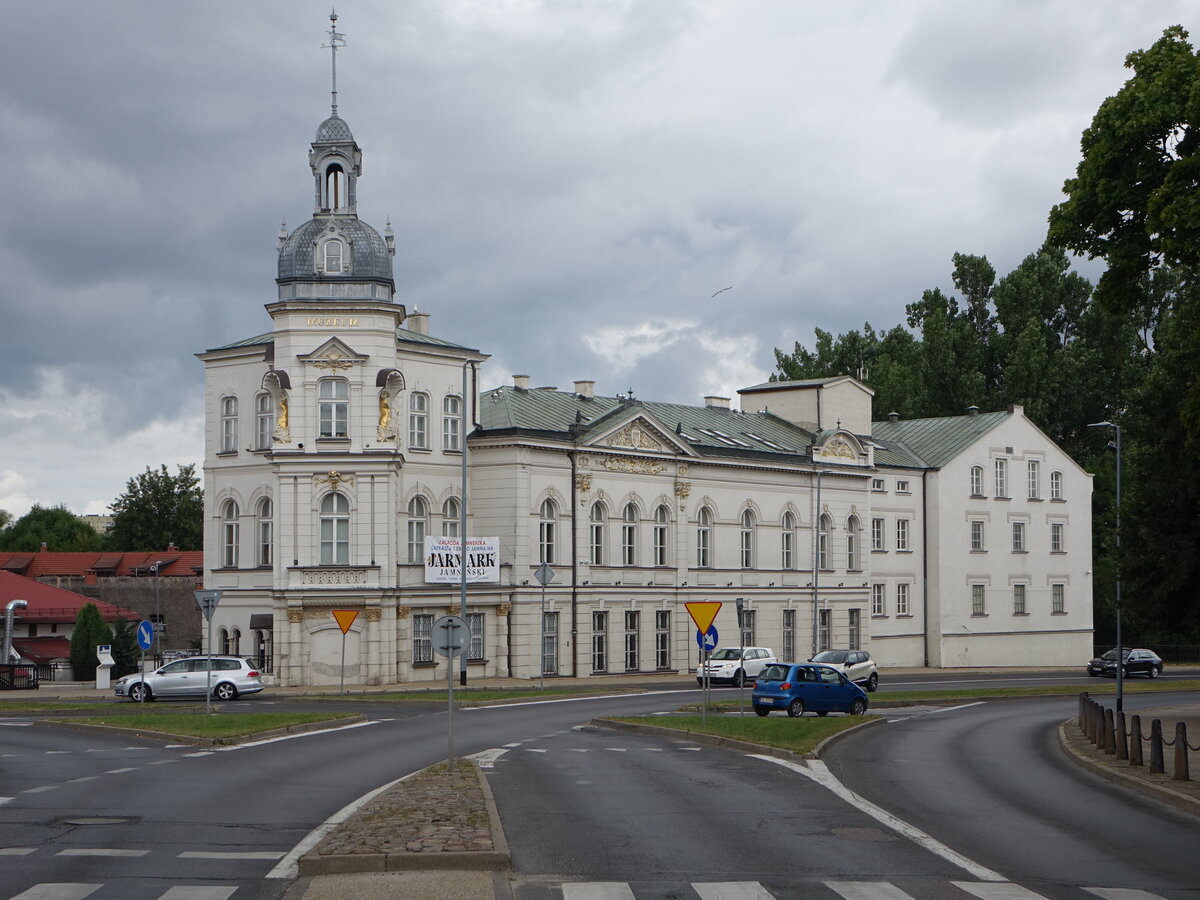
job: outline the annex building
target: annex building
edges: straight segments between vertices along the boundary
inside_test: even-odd
[[[596,393],[593,380],[581,379],[570,390],[530,387],[528,375],[485,393],[476,387],[488,354],[431,333],[429,314],[408,313],[393,281],[394,238],[359,220],[356,209],[363,153],[335,105],[319,126],[308,157],[315,200],[313,218],[279,239],[275,296],[265,332],[199,353],[205,368],[206,402],[204,586],[224,591],[213,621],[215,649],[229,648],[234,634],[269,654],[279,684],[390,683],[446,681],[445,660],[433,652],[430,630],[437,617],[459,611],[459,586],[424,582],[424,536],[458,536],[464,501],[468,535],[500,538],[500,581],[468,588],[469,672],[527,678],[695,669],[699,653],[686,601],[724,600],[717,622],[722,644],[737,645],[736,597],[745,604],[744,643],[771,646],[781,658],[802,659],[825,647],[867,648],[882,666],[1076,665],[1090,657],[1092,640],[1091,478],[1016,408],[936,419],[871,422],[871,389],[851,377],[761,384],[740,390],[739,409],[720,396],[692,406]],[[359,612],[345,638],[345,669],[335,609]],[[544,562],[555,572],[544,592],[534,573]]]

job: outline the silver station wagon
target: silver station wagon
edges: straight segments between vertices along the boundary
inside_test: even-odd
[[[225,701],[237,699],[240,695],[257,693],[263,689],[260,673],[252,663],[240,657],[224,656],[195,656],[169,662],[151,672],[143,674],[136,673],[124,676],[114,683],[115,695],[139,702],[161,698],[205,696],[210,684],[214,699]]]

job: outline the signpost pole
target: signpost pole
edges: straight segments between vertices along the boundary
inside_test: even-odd
[[[198,590],[194,592],[195,598],[208,623],[206,648],[207,652],[206,664],[206,714],[211,714],[212,648],[212,617],[222,594],[222,590],[211,589],[207,590]]]
[[[340,690],[340,694],[344,696],[345,662],[346,634],[343,630],[341,642],[341,657]]]
[[[544,690],[546,636],[545,603],[545,592],[546,586],[554,577],[554,572],[550,565],[543,561],[535,572],[535,576],[541,585],[541,599],[540,626],[539,630],[540,638],[538,653],[540,680],[540,689]]]
[[[736,601],[736,608],[738,624],[739,644],[739,667],[741,674],[739,685],[739,717],[744,715],[744,693],[745,671],[744,667],[745,651],[745,636],[743,608],[744,598],[738,597]]]
[[[451,654],[447,659],[447,684],[448,706],[448,742],[447,765],[449,771],[452,767],[454,753],[453,724],[454,702],[454,685],[453,680],[454,658]],[[464,568],[465,572],[465,559],[463,559]]]
[[[461,654],[465,654],[469,637],[469,629],[465,619],[458,616],[443,616],[434,622],[431,633],[432,648],[437,654],[447,658],[448,739],[447,767],[451,767],[454,757],[453,726],[454,698],[454,656]]]

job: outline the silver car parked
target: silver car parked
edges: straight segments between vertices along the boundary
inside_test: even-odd
[[[263,689],[260,673],[252,663],[240,657],[226,656],[195,656],[168,662],[151,672],[143,674],[136,673],[124,676],[114,683],[115,694],[138,702],[163,698],[199,696],[204,697],[211,683],[212,697],[224,701],[237,699],[240,695],[257,693]]]

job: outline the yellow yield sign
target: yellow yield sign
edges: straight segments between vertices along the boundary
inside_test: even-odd
[[[358,610],[334,609],[332,613],[344,636],[353,624],[358,614]]]
[[[684,603],[690,616],[700,633],[707,633],[722,606],[720,601],[696,601]]]

